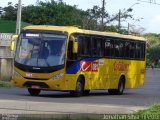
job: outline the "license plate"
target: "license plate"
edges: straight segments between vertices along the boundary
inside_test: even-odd
[[[36,89],[40,89],[40,86],[34,85],[32,85],[31,88]]]

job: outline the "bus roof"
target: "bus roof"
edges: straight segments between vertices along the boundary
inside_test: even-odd
[[[39,25],[35,25],[37,26],[31,25],[33,26],[28,26],[23,29],[24,30],[48,30],[61,31],[66,32],[70,34],[73,33],[77,33],[88,34],[99,35],[111,37],[122,38],[128,39],[139,40],[146,41],[146,39],[142,37],[140,37],[129,35],[124,35],[114,32],[105,32],[95,31],[89,30],[79,29],[78,27],[70,26],[55,26]]]

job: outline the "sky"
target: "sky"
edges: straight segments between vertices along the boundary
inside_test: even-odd
[[[127,20],[126,22],[122,23],[122,26],[127,28],[128,23],[132,25],[134,22],[134,24],[136,27],[137,28],[141,28],[141,27],[145,28],[145,33],[151,32],[154,33],[160,33],[160,5],[151,4],[149,3],[141,2],[137,0],[106,0],[106,4],[105,6],[107,11],[111,14],[116,14],[121,8],[121,10],[130,8],[132,5],[133,10],[132,14],[135,19],[140,19],[140,21],[132,20]],[[66,4],[73,5],[77,5],[78,8],[85,10],[89,8],[91,8],[95,5],[103,6],[102,5],[102,0],[63,0]],[[7,6],[8,1],[9,2],[11,2],[14,4],[18,2],[18,0],[1,0],[0,5],[2,7]],[[22,4],[26,5],[35,4],[37,0],[22,0]],[[160,0],[152,0],[155,1],[160,4]],[[50,1],[48,0],[40,0],[43,1]],[[150,1],[148,0],[142,0],[145,1]],[[113,24],[117,24],[119,23],[115,23]],[[137,4],[138,3],[140,4]]]

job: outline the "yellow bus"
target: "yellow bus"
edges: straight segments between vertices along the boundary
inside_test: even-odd
[[[29,26],[24,28],[18,38],[16,46],[14,65],[14,73],[12,77],[12,82],[18,87],[23,87],[28,89],[30,95],[35,96],[39,95],[41,90],[62,91],[70,92],[71,96],[80,96],[84,94],[89,94],[90,90],[108,90],[109,94],[119,95],[123,94],[124,89],[135,88],[144,85],[145,76],[146,70],[146,42],[144,38],[126,35],[122,35],[117,33],[102,32],[79,29],[78,27],[62,26]]]

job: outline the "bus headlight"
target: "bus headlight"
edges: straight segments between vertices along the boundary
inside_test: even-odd
[[[14,75],[19,78],[23,78],[22,77],[18,72],[14,71]]]
[[[52,80],[56,80],[62,77],[63,75],[64,77],[64,73],[62,73],[55,75],[52,79]]]

